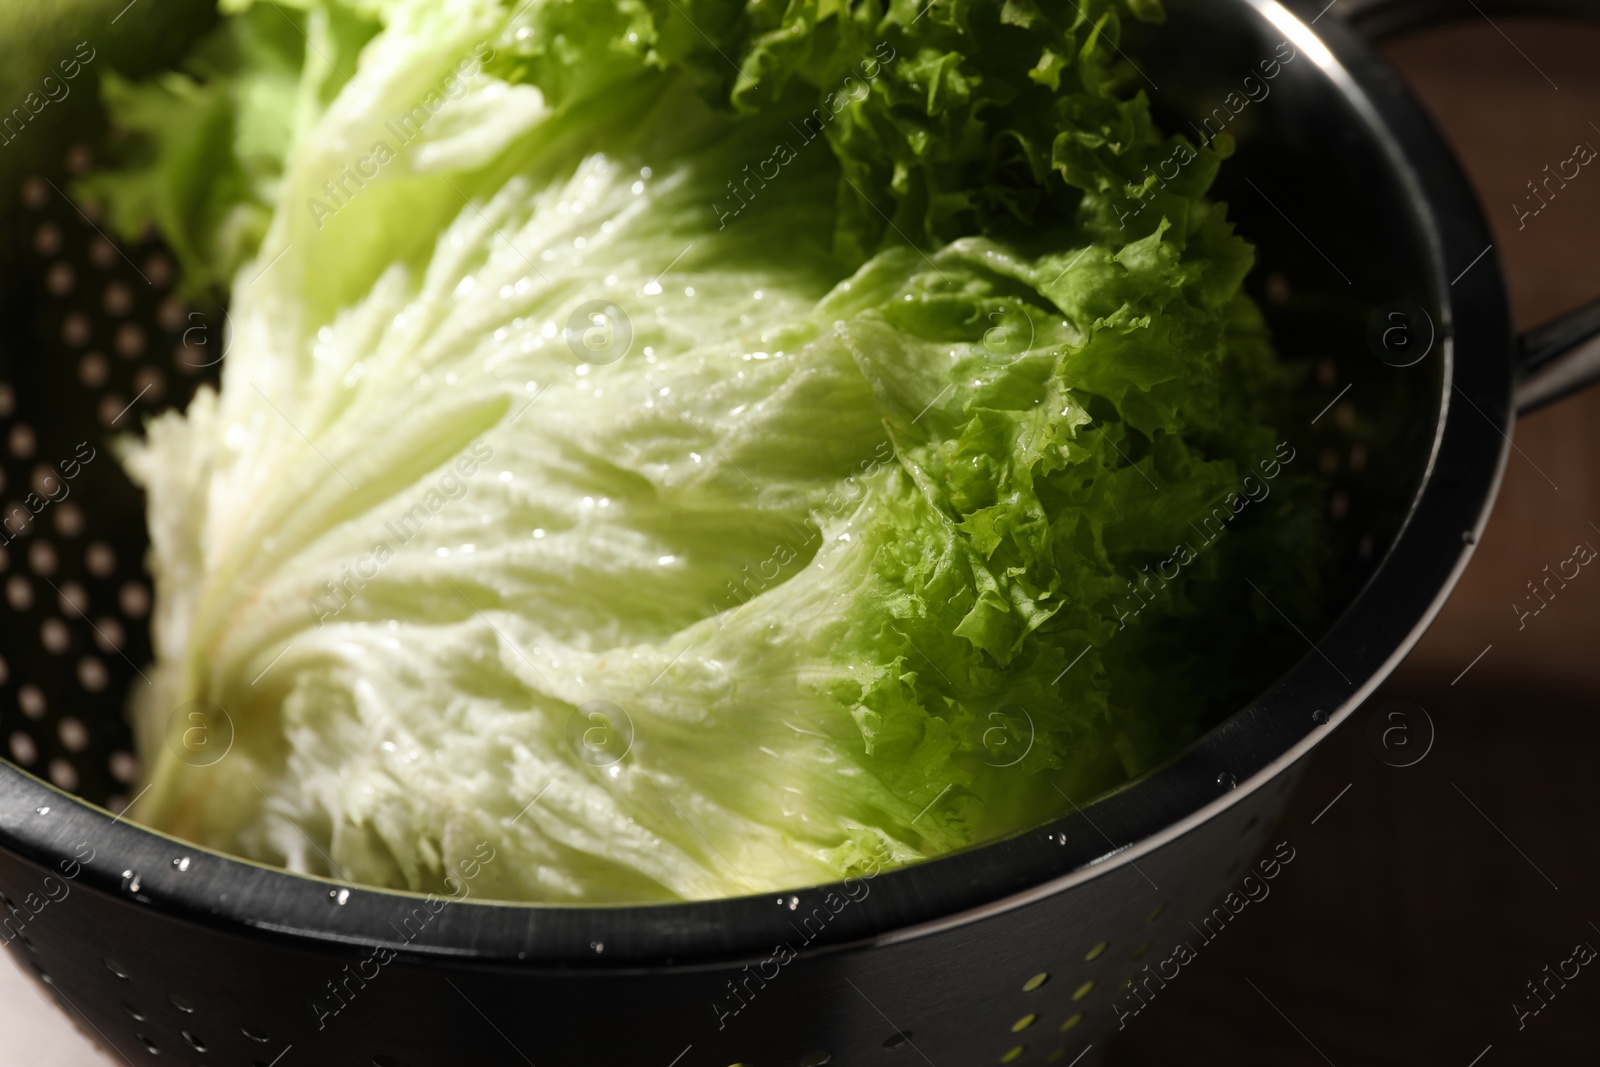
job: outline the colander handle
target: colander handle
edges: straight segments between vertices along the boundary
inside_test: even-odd
[[[1526,414],[1600,380],[1600,299],[1519,336],[1515,353],[1517,377],[1513,398],[1518,414]],[[1600,0],[1475,0],[1470,5],[1457,0],[1338,0],[1329,10],[1370,43],[1454,20],[1488,18],[1492,15],[1557,15],[1600,20]]]
[[[1530,331],[1519,338],[1517,355],[1518,377],[1513,397],[1518,413],[1525,414],[1600,380],[1600,299]]]

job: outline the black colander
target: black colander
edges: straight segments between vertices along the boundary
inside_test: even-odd
[[[1540,332],[1526,348],[1520,384],[1499,264],[1477,205],[1443,143],[1388,67],[1331,15],[1309,25],[1272,0],[1178,0],[1138,54],[1163,123],[1182,130],[1288,40],[1300,55],[1232,128],[1241,146],[1217,190],[1261,254],[1251,284],[1285,351],[1314,362],[1315,414],[1290,437],[1331,479],[1326,505],[1351,548],[1340,566],[1354,593],[1335,624],[1266,692],[1165,766],[1048,826],[910,868],[792,893],[672,905],[592,908],[481,903],[354,887],[254,865],[154,833],[120,816],[139,777],[122,708],[150,657],[143,503],[108,453],[107,440],[214,376],[223,341],[222,309],[189,307],[170,294],[174,267],[156,243],[118,244],[62,192],[84,155],[41,168],[11,204],[21,238],[6,257],[0,381],[5,508],[0,727],[0,861],[4,942],[94,1040],[133,1064],[154,1054],[192,1063],[414,1067],[471,1064],[658,1067],[1087,1064],[1140,1005],[1161,994],[1180,941],[1201,953],[1245,890],[1293,862],[1293,840],[1262,850],[1308,750],[1379,685],[1438,610],[1481,530],[1507,451],[1515,387],[1525,407],[1551,398],[1594,374],[1593,309]],[[1367,26],[1394,28],[1448,12],[1411,4],[1363,7]],[[1383,341],[1392,320],[1418,343],[1402,352]]]

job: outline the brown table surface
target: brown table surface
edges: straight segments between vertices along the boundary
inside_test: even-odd
[[[1511,604],[1581,541],[1600,541],[1600,391],[1547,408],[1519,424],[1498,505],[1461,585],[1421,644],[1374,701],[1400,696],[1424,706],[1436,727],[1436,743],[1423,762],[1402,770],[1380,763],[1367,743],[1364,708],[1315,753],[1278,835],[1299,850],[1295,865],[1257,909],[1202,954],[1110,1047],[1108,1065],[1440,1065],[1580,1064],[1600,1063],[1600,961],[1585,968],[1520,1027],[1512,1000],[1536,1007],[1524,984],[1559,966],[1581,941],[1600,948],[1600,766],[1600,575],[1587,570],[1521,630]],[[1584,172],[1520,230],[1512,205],[1547,163],[1553,167],[1581,141],[1600,147],[1600,29],[1571,21],[1485,18],[1466,9],[1470,20],[1386,46],[1464,162],[1489,218],[1507,274],[1518,327],[1524,329],[1600,295],[1600,172]],[[1311,821],[1349,784],[1351,789],[1313,826]],[[1453,681],[1486,646],[1489,651],[1453,686]]]

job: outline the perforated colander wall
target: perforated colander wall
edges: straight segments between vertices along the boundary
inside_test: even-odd
[[[146,684],[141,670],[151,659],[148,625],[152,602],[143,556],[147,545],[140,494],[128,483],[107,443],[162,408],[185,405],[200,382],[214,379],[223,341],[219,308],[195,309],[174,294],[175,267],[153,238],[125,247],[106,233],[92,206],[75,204],[64,192],[68,182],[92,163],[86,148],[71,149],[57,174],[32,176],[21,185],[16,227],[27,247],[17,259],[26,266],[5,287],[8,320],[32,324],[32,344],[24,351],[11,336],[0,367],[0,591],[6,608],[0,619],[0,753],[56,785],[121,812],[139,773],[123,711],[130,687]],[[26,412],[19,410],[18,395],[29,398]]]

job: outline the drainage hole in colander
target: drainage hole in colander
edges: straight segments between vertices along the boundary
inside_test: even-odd
[[[820,1050],[806,1054],[799,1062],[801,1067],[820,1067],[832,1061],[831,1053]]]
[[[53,986],[53,980],[49,974],[41,967],[37,964],[33,964],[33,968],[40,981],[46,985]]]
[[[114,778],[125,785],[130,784],[138,777],[139,768],[137,760],[130,752],[119,750],[112,753],[109,759],[109,768]],[[100,626],[104,628],[105,622],[111,620],[103,620]]]
[[[103,960],[105,966],[113,975],[120,979],[129,980],[129,972],[120,963],[109,957],[105,957]]]
[[[1014,1062],[1026,1053],[1027,1049],[1026,1045],[1018,1045],[1005,1052],[1000,1058],[1000,1063],[1007,1064]]]
[[[1022,988],[1024,992],[1031,992],[1039,988],[1049,980],[1049,976],[1047,972],[1040,972],[1029,979],[1024,983]]]
[[[208,1050],[208,1045],[200,1036],[186,1030],[181,1032],[181,1035],[188,1044],[194,1049],[199,1052],[204,1052]]]
[[[1095,983],[1091,980],[1086,980],[1076,989],[1072,995],[1072,1001],[1080,1001],[1089,995],[1093,990]]]
[[[241,1026],[241,1033],[249,1040],[259,1043],[266,1043],[269,1039],[268,1033],[259,1027],[246,1026]]]
[[[131,1019],[137,1022],[143,1022],[146,1018],[144,1014],[131,1004],[124,1001],[121,1006]]]
[[[58,618],[52,617],[47,619],[41,624],[40,633],[41,643],[49,653],[59,655],[65,652],[71,643],[71,635],[64,621]]]
[[[912,1035],[910,1031],[898,1031],[883,1040],[882,1045],[885,1049],[896,1049],[909,1042],[910,1042]]]
[[[188,998],[176,993],[169,993],[168,998],[173,1007],[181,1012],[191,1014],[195,1012],[195,1005]]]
[[[87,746],[90,739],[87,727],[77,717],[67,716],[61,719],[58,725],[58,735],[64,747],[75,753],[82,752]],[[91,658],[85,658],[80,664],[80,682],[85,672],[82,665],[89,662]],[[92,662],[99,663],[98,659]]]
[[[1065,1033],[1069,1031],[1079,1024],[1084,1019],[1084,1014],[1080,1011],[1070,1016],[1063,1022],[1059,1028],[1059,1032]]]
[[[1103,940],[1088,950],[1084,957],[1085,962],[1091,962],[1099,957],[1106,951],[1109,946],[1109,942]]]
[[[48,775],[52,783],[63,790],[69,792],[75,792],[79,784],[79,778],[75,767],[65,759],[56,758],[51,760],[48,769]]]
[[[154,1055],[158,1055],[160,1051],[159,1047],[153,1039],[141,1033],[142,1034],[136,1034],[136,1038],[141,1042],[150,1054]]]
[[[1251,817],[1242,828],[1239,835],[1242,838],[1248,834],[1259,824],[1260,819],[1258,815],[1252,815]]]
[[[38,720],[45,714],[47,707],[43,691],[31,683],[20,687],[17,695],[19,708],[29,719]],[[26,610],[32,603],[32,589],[23,581],[21,585],[16,584],[20,576],[13,576],[8,586],[8,598],[18,610]],[[20,589],[27,591],[22,597],[12,596],[13,589]],[[16,601],[20,599],[27,602],[19,606]]]

